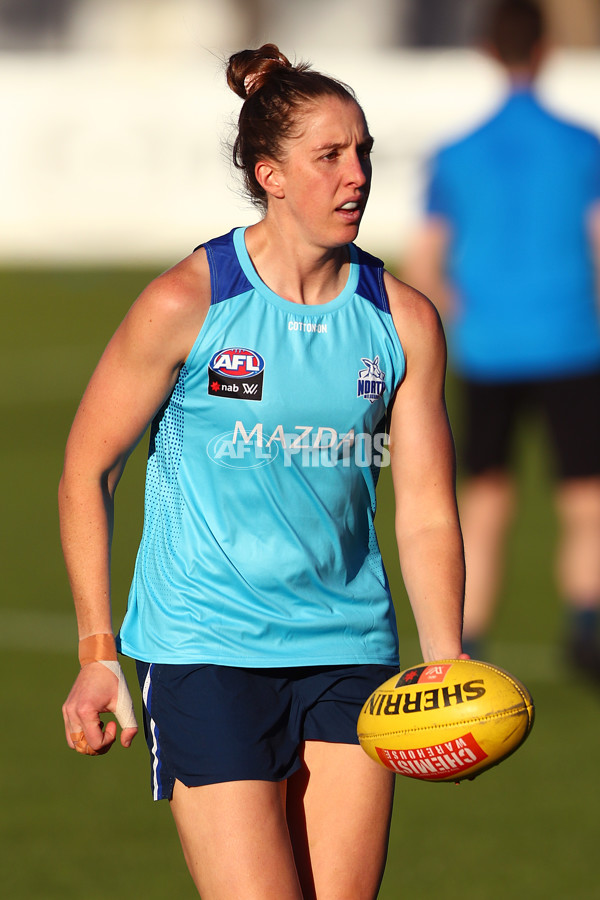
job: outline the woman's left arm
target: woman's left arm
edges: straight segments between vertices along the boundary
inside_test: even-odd
[[[461,644],[465,573],[463,546],[456,500],[454,446],[445,403],[446,346],[442,326],[436,309],[426,297],[386,273],[386,285],[393,317],[406,357],[406,373],[393,402],[390,425],[390,454],[396,506],[395,528],[402,573],[417,626],[424,661],[463,656]]]

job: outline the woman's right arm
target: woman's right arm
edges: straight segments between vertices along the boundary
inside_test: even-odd
[[[113,527],[114,493],[129,455],[143,435],[152,418],[173,390],[180,370],[200,330],[210,302],[210,284],[205,253],[199,250],[151,283],[137,299],[109,343],[85,391],[68,438],[59,490],[59,509],[62,546],[76,611],[80,642],[94,634],[112,635],[110,592],[110,551]],[[83,731],[91,749],[104,752],[116,738],[116,725],[111,722],[103,733],[99,713],[116,709],[118,679],[100,663],[91,663],[83,666],[63,708],[68,745],[74,747],[71,734]],[[124,729],[121,743],[129,745],[137,729]]]

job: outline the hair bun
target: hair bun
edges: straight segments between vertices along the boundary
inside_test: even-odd
[[[227,84],[244,101],[263,86],[273,71],[279,68],[292,68],[291,63],[275,44],[268,43],[255,50],[242,50],[230,57],[227,68]]]

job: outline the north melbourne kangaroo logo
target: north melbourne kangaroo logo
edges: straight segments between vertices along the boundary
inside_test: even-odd
[[[359,370],[357,384],[357,397],[363,397],[367,399],[372,403],[383,394],[385,387],[385,374],[381,369],[379,365],[379,355],[372,360],[367,358],[361,358],[366,368]]]

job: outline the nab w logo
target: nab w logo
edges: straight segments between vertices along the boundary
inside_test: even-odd
[[[208,367],[208,395],[260,401],[262,397],[263,378],[265,363],[261,355],[255,351],[247,348],[232,347],[219,350],[211,357]]]

